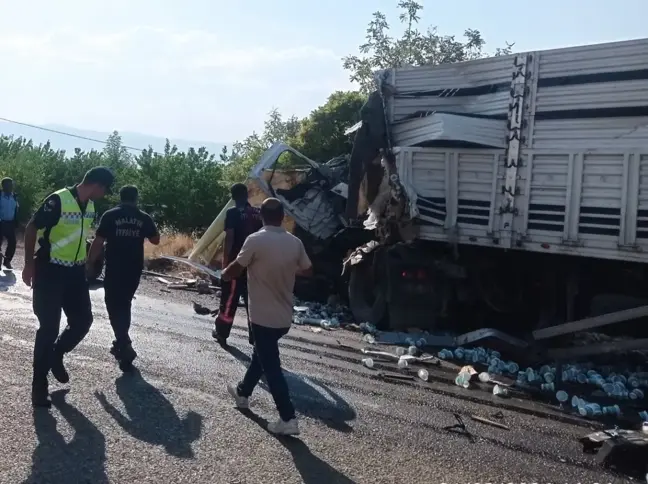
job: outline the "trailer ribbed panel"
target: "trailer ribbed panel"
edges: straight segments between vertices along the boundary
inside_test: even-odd
[[[597,109],[648,106],[648,79],[618,82],[600,82],[588,84],[580,84],[565,86],[539,87],[536,102],[536,113],[589,109]]]
[[[589,119],[543,120],[536,120],[533,127],[532,145],[533,149],[568,149],[575,150],[613,148],[623,149],[644,148],[648,147],[648,117],[621,117],[612,119],[607,118]]]
[[[648,39],[640,39],[631,41],[617,42],[551,50],[539,52],[539,79],[557,77],[588,74],[594,74],[645,69],[648,67]]]

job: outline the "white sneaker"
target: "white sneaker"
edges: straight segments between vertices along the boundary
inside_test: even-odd
[[[228,384],[227,389],[230,395],[234,398],[237,408],[242,409],[249,409],[249,400],[247,397],[243,397],[238,394],[237,386],[233,384]]]
[[[278,421],[269,423],[267,429],[270,433],[278,435],[299,435],[300,432],[297,419],[294,418],[286,422],[280,419]]]

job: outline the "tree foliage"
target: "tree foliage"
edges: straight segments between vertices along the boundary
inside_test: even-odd
[[[454,35],[440,35],[436,27],[428,27],[424,32],[418,29],[422,4],[412,0],[401,0],[398,5],[401,11],[398,19],[405,28],[401,38],[395,38],[390,35],[391,27],[385,14],[379,11],[375,12],[366,32],[366,42],[359,47],[359,55],[350,55],[343,58],[344,69],[351,71],[350,80],[359,84],[362,92],[368,93],[374,89],[373,74],[376,70],[408,66],[433,65],[471,60],[486,56],[484,50],[485,42],[479,30],[467,29],[464,33],[464,40],[457,39]],[[511,53],[512,44],[507,44],[504,48],[497,48],[494,55],[503,55]]]
[[[123,145],[120,135],[115,131],[108,137],[104,150],[82,151],[78,149],[69,154],[55,149],[49,143],[35,147],[29,139],[0,137],[0,176],[10,176],[15,180],[21,203],[20,218],[25,221],[43,198],[57,188],[78,183],[89,168],[105,164],[113,169],[117,178],[117,185],[134,184],[140,188],[142,206],[163,226],[185,232],[201,231],[208,226],[227,201],[230,184],[244,181],[265,150],[278,141],[283,141],[313,160],[321,162],[338,155],[351,152],[352,138],[344,132],[359,120],[359,112],[368,92],[373,89],[372,74],[374,70],[409,65],[439,64],[469,60],[484,56],[484,40],[478,30],[467,29],[462,40],[439,34],[434,27],[421,32],[418,27],[422,5],[414,0],[401,0],[398,5],[401,10],[399,19],[405,30],[400,38],[392,37],[386,16],[380,12],[375,12],[367,30],[366,42],[359,47],[359,54],[343,58],[343,67],[351,72],[350,78],[360,86],[361,92],[333,92],[323,105],[315,109],[306,118],[284,117],[276,108],[270,112],[261,133],[255,132],[217,154],[210,154],[203,148],[181,152],[167,141],[163,154],[157,153],[150,148],[136,154]],[[100,212],[117,202],[117,195],[96,205]],[[294,157],[284,157],[279,161],[284,167],[298,163]],[[495,55],[510,54],[511,44],[502,49],[497,49]]]

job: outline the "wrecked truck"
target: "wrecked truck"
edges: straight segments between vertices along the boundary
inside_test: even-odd
[[[394,330],[416,327],[432,330],[495,327],[508,332],[552,336],[648,316],[648,290],[648,69],[648,39],[644,39],[487,58],[453,64],[389,69],[376,73],[376,88],[361,111],[361,121],[350,130],[355,137],[352,153],[327,163],[315,163],[281,142],[272,146],[251,174],[270,195],[280,198],[300,232],[323,252],[335,253],[339,261],[328,266],[345,274],[339,287],[348,287],[349,302],[356,319]],[[286,151],[301,158],[311,167],[306,180],[287,190],[275,190],[259,177]],[[622,328],[644,336],[646,326],[634,324]],[[552,332],[551,328],[566,322],[573,325]],[[572,322],[589,317],[581,325]],[[646,339],[634,344],[648,346]]]

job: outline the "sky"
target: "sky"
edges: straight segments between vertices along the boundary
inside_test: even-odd
[[[397,0],[328,0],[324,2],[301,0],[251,0],[243,1],[199,0],[20,0],[0,0],[0,117],[41,125],[53,124],[103,132],[119,130],[156,136],[228,143],[261,129],[267,113],[276,106],[284,115],[304,116],[324,102],[331,91],[354,88],[342,66],[341,57],[357,53],[373,11],[382,10],[396,27],[398,21]],[[467,27],[481,30],[489,51],[514,41],[516,52],[647,37],[648,0],[549,0],[519,3],[501,0],[465,0],[458,2],[423,0],[424,10],[419,27],[436,26],[441,34],[460,36]]]

